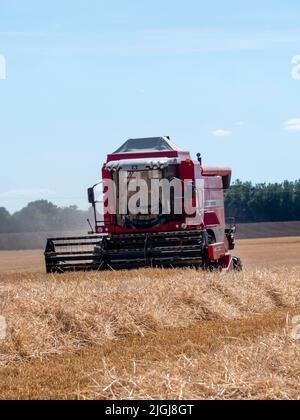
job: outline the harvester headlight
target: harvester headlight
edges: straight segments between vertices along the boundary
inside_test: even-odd
[[[184,230],[188,229],[187,228],[187,225],[186,224],[182,224],[181,228]]]

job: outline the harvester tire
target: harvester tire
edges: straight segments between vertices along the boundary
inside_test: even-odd
[[[243,265],[241,259],[237,257],[233,257],[233,266],[235,271],[239,271],[239,272],[243,271]]]

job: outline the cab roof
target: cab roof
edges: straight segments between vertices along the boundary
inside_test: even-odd
[[[170,137],[166,136],[167,137],[156,137],[144,138],[130,139],[123,144],[119,149],[114,152],[114,154],[132,153],[145,152],[151,152],[155,151],[157,152],[166,151],[170,151],[183,152],[184,150],[179,147],[171,141]]]

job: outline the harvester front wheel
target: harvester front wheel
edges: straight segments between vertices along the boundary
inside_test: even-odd
[[[237,257],[233,257],[233,267],[235,271],[239,271],[239,272],[243,271],[243,265],[241,259]]]

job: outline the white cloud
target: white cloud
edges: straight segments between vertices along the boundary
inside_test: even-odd
[[[194,54],[264,50],[282,48],[287,45],[298,46],[300,41],[300,31],[274,31],[266,30],[261,32],[244,30],[243,32],[211,29],[182,29],[131,31],[126,34],[94,33],[79,34],[72,32],[0,32],[0,38],[23,38],[29,41],[34,38],[57,40],[55,51],[45,43],[35,46],[31,44],[13,47],[15,51],[27,51],[52,55],[97,54],[145,55],[150,54]]]
[[[292,63],[294,67],[292,69],[292,78],[297,81],[299,81],[300,79],[300,55],[293,56]]]
[[[56,193],[53,191],[46,189],[15,189],[17,190],[12,190],[1,193],[0,194],[0,199],[9,199],[30,198],[35,198],[33,199],[40,198],[38,199],[43,198],[55,195]]]
[[[217,129],[212,132],[212,135],[218,137],[227,137],[231,135],[231,131],[230,130],[222,129]]]
[[[300,118],[293,118],[285,122],[285,129],[288,131],[300,131]]]

